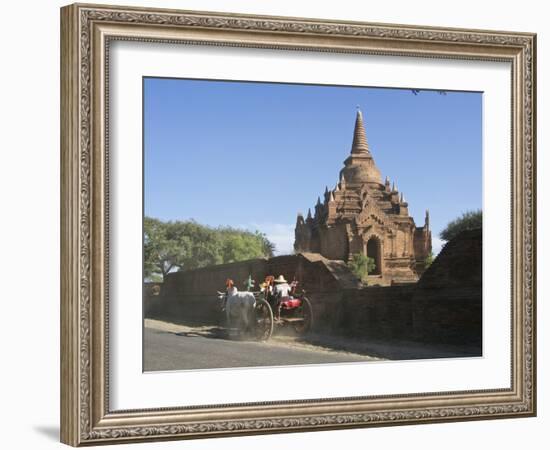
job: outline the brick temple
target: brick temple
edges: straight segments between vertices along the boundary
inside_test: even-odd
[[[429,223],[429,212],[426,211],[424,225],[418,228],[408,211],[408,204],[403,194],[398,191],[395,183],[390,184],[388,176],[383,182],[368,145],[362,114],[359,109],[357,112],[351,153],[344,162],[344,166],[340,173],[340,180],[333,190],[326,188],[322,201],[320,196],[315,206],[313,216],[310,209],[305,220],[302,214],[298,214],[295,232],[295,252],[306,252],[319,253],[327,259],[349,261],[354,254],[361,253],[373,258],[376,266],[375,270],[369,275],[369,283],[385,285],[416,282],[425,269],[425,262],[432,250],[431,233]]]

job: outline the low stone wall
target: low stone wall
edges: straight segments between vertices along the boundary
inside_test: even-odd
[[[425,298],[415,295],[412,300],[413,310],[413,339],[420,341],[429,341],[453,344],[479,346],[481,349],[482,337],[482,298],[480,289],[451,289],[440,293],[444,301],[437,298]]]
[[[337,322],[334,328],[340,333],[352,336],[389,340],[393,339],[429,342],[439,344],[480,346],[482,335],[481,319],[482,308],[481,289],[448,289],[438,291],[438,297],[426,298],[418,295],[414,286],[395,286],[393,287],[369,287],[358,290],[348,290],[343,293],[341,304],[334,312]]]
[[[259,259],[168,274],[159,295],[146,301],[146,315],[174,321],[184,321],[206,323],[217,323],[221,316],[216,290],[224,291],[226,278],[232,278],[238,285],[251,276],[259,282],[268,274],[277,276],[281,274],[291,281],[295,276],[301,283],[312,303],[314,315],[314,329],[362,337],[411,340],[437,343],[481,346],[482,332],[482,300],[481,229],[463,233],[448,243],[418,283],[385,287],[379,286],[363,287],[342,261],[328,260],[317,254],[306,253],[265,259]]]
[[[472,344],[481,346],[482,338],[482,229],[464,231],[454,239],[447,243],[428,270],[424,273],[415,290],[412,300],[414,307],[414,314],[413,318],[415,338],[419,340],[443,339],[450,343]]]
[[[161,297],[160,295],[163,283],[153,282],[145,282],[143,289],[143,312],[145,317],[149,317],[155,310],[159,308],[161,301]]]
[[[337,315],[338,319],[337,329],[345,334],[386,339],[403,339],[441,344],[461,345],[481,348],[482,336],[482,240],[481,229],[464,232],[448,243],[417,284],[386,287],[367,287],[362,289],[347,290],[343,293],[341,307]]]
[[[146,316],[176,321],[199,322],[207,324],[218,323],[221,315],[216,291],[224,291],[226,279],[232,278],[239,289],[244,289],[243,283],[250,275],[258,284],[268,275],[282,275],[288,280],[298,279],[313,305],[314,313],[314,323],[318,327],[334,326],[334,312],[344,289],[359,288],[362,284],[351,273],[342,261],[328,260],[317,254],[302,254],[281,256],[268,259],[258,259],[203,268],[194,270],[171,273],[167,275],[162,287],[159,302],[146,301],[151,307],[147,309]]]
[[[412,334],[413,320],[412,296],[414,291],[414,285],[383,287],[374,286],[356,290],[346,290],[343,294],[340,307],[335,313],[337,320],[336,328],[341,333],[353,336],[385,339],[410,338]]]

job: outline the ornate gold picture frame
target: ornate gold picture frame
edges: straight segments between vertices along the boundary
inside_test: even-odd
[[[530,33],[440,28],[217,13],[74,4],[61,9],[61,409],[61,441],[72,446],[168,439],[183,439],[267,433],[308,431],[359,427],[534,416],[536,412],[536,210],[536,124],[535,107],[536,69],[536,36]],[[250,402],[201,406],[186,405],[150,409],[114,410],[110,407],[109,362],[109,184],[109,65],[110,47],[114,41],[154,42],[161,44],[202,45],[310,52],[321,52],[477,61],[499,61],[511,64],[511,149],[502,148],[503,158],[511,154],[511,330],[510,387],[493,389],[320,399]]]

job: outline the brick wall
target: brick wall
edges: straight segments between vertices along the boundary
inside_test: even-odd
[[[405,338],[412,334],[412,323],[413,315],[411,298],[414,290],[414,284],[405,286],[393,286],[389,287],[373,286],[362,289],[354,289],[346,290],[343,294],[340,307],[335,313],[337,320],[337,330],[341,333],[352,336],[380,338],[382,339]]]
[[[413,295],[415,334],[416,338],[424,340],[440,336],[451,342],[459,342],[481,344],[482,334],[482,229],[464,231],[454,239],[447,243],[437,258],[422,276]]]
[[[389,339],[395,338],[443,344],[457,344],[481,347],[482,335],[482,238],[481,229],[464,232],[448,243],[417,284],[400,286],[382,287],[370,287],[347,290],[343,293],[341,306],[335,314],[338,318],[337,330],[348,335]]]
[[[160,303],[160,295],[162,287],[162,283],[154,282],[145,282],[143,288],[143,310],[146,317],[150,315],[152,311],[156,309]]]
[[[465,232],[447,244],[417,284],[362,287],[342,261],[327,260],[318,254],[306,253],[253,260],[169,274],[163,284],[159,298],[151,302],[147,315],[178,321],[197,321],[203,323],[216,323],[220,317],[219,304],[216,294],[217,289],[223,292],[226,278],[232,278],[241,289],[242,283],[250,275],[259,282],[268,274],[277,276],[281,274],[289,281],[296,277],[301,283],[313,305],[315,328],[319,331],[329,331],[355,336],[388,339],[403,339],[437,343],[481,345],[482,329],[482,272],[481,257],[482,239],[481,230]]]
[[[244,289],[243,282],[251,275],[256,282],[262,282],[266,275],[283,276],[290,281],[297,279],[313,304],[314,314],[314,321],[318,326],[333,325],[332,312],[334,308],[330,306],[339,302],[344,289],[353,287],[357,288],[361,285],[342,261],[328,260],[317,254],[304,253],[302,254],[281,256],[268,259],[257,259],[187,271],[171,273],[167,275],[160,294],[160,301],[150,308],[146,314],[151,317],[180,321],[215,323],[219,321],[220,313],[216,291],[224,291],[226,278],[232,278],[239,289]]]

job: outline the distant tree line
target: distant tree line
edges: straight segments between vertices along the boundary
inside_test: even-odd
[[[272,257],[275,249],[274,244],[268,240],[266,236],[258,231],[254,232],[228,227],[212,227],[200,224],[193,220],[183,221],[162,221],[156,218],[144,217],[144,275],[146,279],[154,281],[161,281],[169,272],[181,270],[189,270],[214,265],[234,262],[263,257]]]
[[[448,223],[446,227],[442,230],[440,234],[440,238],[446,241],[450,240],[457,236],[460,232],[473,229],[482,228],[482,210],[476,210],[474,211],[468,211],[464,213],[456,219]]]

